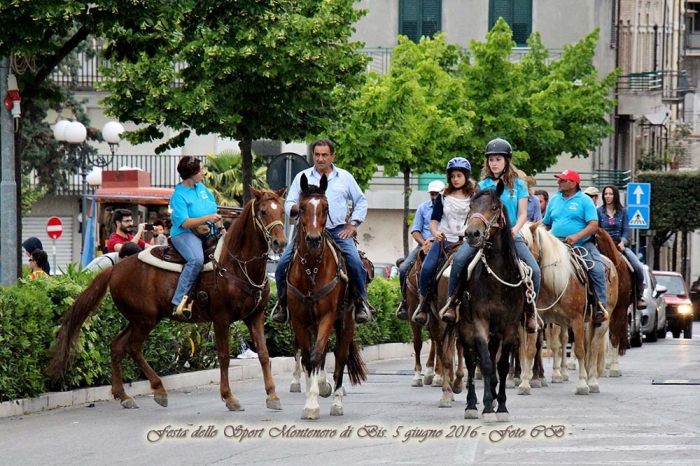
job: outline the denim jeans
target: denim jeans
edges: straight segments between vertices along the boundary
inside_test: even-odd
[[[399,272],[400,288],[402,295],[406,287],[405,286],[406,276],[415,262],[417,255],[421,248],[419,244],[409,254],[399,268]],[[404,298],[406,296],[401,296]]]
[[[422,296],[424,296],[428,293],[430,284],[435,274],[440,256],[443,250],[449,246],[451,242],[444,240],[444,248],[440,242],[434,241],[428,254],[423,262],[419,278],[419,291]]]
[[[350,280],[354,285],[359,295],[365,300],[367,295],[366,286],[366,271],[363,264],[356,247],[353,238],[340,238],[340,233],[344,230],[345,226],[341,225],[338,227],[328,230],[344,254]],[[287,269],[290,262],[296,249],[296,241],[290,241],[286,249],[280,257],[275,274],[275,278],[277,285],[277,296],[279,301],[286,292]]]
[[[607,302],[605,270],[600,253],[592,241],[588,241],[581,246],[587,250],[589,254],[585,259],[588,264],[593,260],[593,268],[587,272],[589,276],[598,299],[607,310]]]
[[[177,287],[172,302],[174,305],[179,305],[185,295],[189,293],[203,266],[204,256],[202,242],[197,236],[190,232],[184,232],[171,238],[171,241],[177,250],[187,261],[179,278]]]
[[[632,266],[638,283],[639,289],[639,293],[641,294],[643,290],[644,284],[644,276],[643,267],[636,254],[629,248],[625,248],[624,254]]]

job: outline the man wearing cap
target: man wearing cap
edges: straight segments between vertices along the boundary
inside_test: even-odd
[[[433,236],[430,230],[430,224],[434,202],[437,197],[445,188],[445,184],[439,180],[433,180],[428,186],[429,200],[421,204],[416,211],[414,221],[412,226],[411,235],[418,244],[410,254],[406,258],[399,268],[400,290],[401,288],[402,298],[396,313],[396,317],[402,320],[408,320],[407,311],[407,305],[405,297],[405,286],[406,276],[415,262],[419,250],[427,243],[433,240]]]
[[[592,199],[593,203],[597,208],[597,204],[600,193],[598,189],[598,188],[592,186],[587,188],[583,191],[583,192]]]
[[[596,208],[591,198],[583,194],[580,189],[580,175],[574,170],[565,170],[560,174],[554,176],[558,179],[558,193],[551,198],[544,217],[543,222],[547,228],[551,230],[552,234],[570,246],[579,246],[585,248],[588,252],[588,260],[593,262],[593,268],[587,271],[599,304],[595,309],[593,320],[594,325],[598,326],[608,319],[605,310],[607,306],[606,283],[605,271],[600,253],[594,243],[593,236],[598,231],[598,217]]]

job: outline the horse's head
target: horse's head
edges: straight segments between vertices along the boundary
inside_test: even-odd
[[[328,213],[328,202],[325,196],[325,192],[328,185],[328,181],[326,175],[321,176],[320,186],[310,185],[305,174],[302,174],[300,182],[301,192],[299,202],[299,218],[300,234],[309,249],[316,252],[322,244],[323,234]]]
[[[496,230],[507,225],[504,207],[500,199],[500,195],[504,192],[504,184],[500,179],[496,188],[483,190],[476,194],[472,199],[470,205],[470,214],[468,218],[465,234],[468,242],[472,247],[483,248],[486,242]]]
[[[281,254],[284,250],[287,244],[287,239],[284,230],[284,201],[282,197],[287,188],[283,188],[278,191],[260,191],[251,187],[251,192],[255,198],[253,205],[254,210],[253,215],[257,226],[264,232],[268,246],[275,254]]]

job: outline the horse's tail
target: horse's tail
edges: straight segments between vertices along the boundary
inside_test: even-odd
[[[629,345],[627,322],[627,309],[632,301],[628,293],[628,296],[618,295],[618,301],[610,317],[609,331],[611,344],[617,348],[619,356],[624,356]],[[626,273],[630,278],[630,288],[632,285],[631,280],[635,280],[627,270],[624,270],[620,273]],[[620,280],[622,280],[623,276],[620,276]]]
[[[352,385],[362,384],[360,383],[367,380],[366,366],[362,358],[358,347],[355,341],[352,341],[349,348],[349,353],[347,363],[348,374]]]
[[[56,336],[52,359],[48,366],[47,373],[55,383],[71,362],[81,327],[88,317],[96,311],[106,293],[113,268],[111,267],[97,275],[87,288],[76,300],[69,310],[64,314],[60,328]]]

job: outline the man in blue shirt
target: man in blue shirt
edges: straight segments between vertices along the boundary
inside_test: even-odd
[[[400,287],[402,295],[402,299],[396,313],[396,317],[402,320],[408,320],[407,311],[407,305],[405,295],[405,284],[406,276],[415,262],[419,250],[428,242],[433,241],[433,236],[430,230],[430,222],[433,210],[433,205],[435,200],[445,187],[445,184],[439,180],[435,180],[429,183],[428,188],[430,199],[419,206],[415,213],[414,221],[412,226],[411,235],[418,244],[409,254],[399,268]]]
[[[552,234],[571,246],[579,246],[585,248],[588,252],[587,262],[593,261],[593,268],[588,271],[589,277],[599,303],[595,308],[593,319],[594,324],[598,326],[607,319],[605,311],[607,306],[606,283],[605,271],[600,253],[594,243],[593,236],[598,232],[598,217],[595,205],[591,199],[580,190],[580,175],[572,170],[565,170],[560,174],[554,176],[558,179],[559,192],[550,199],[543,221],[544,225],[551,230]]]
[[[333,165],[335,155],[333,142],[326,139],[320,139],[311,144],[314,166],[297,174],[288,191],[285,203],[285,211],[290,218],[297,218],[299,213],[300,181],[302,174],[306,175],[309,185],[320,185],[321,176],[326,175],[328,180],[328,187],[325,194],[328,201],[329,211],[326,223],[326,227],[344,253],[351,282],[355,287],[361,299],[355,307],[355,323],[363,323],[369,321],[374,312],[366,298],[366,272],[354,241],[354,236],[360,224],[364,221],[368,206],[367,201],[359,186],[350,173]],[[295,248],[294,241],[290,241],[279,261],[275,274],[278,302],[273,310],[272,319],[278,322],[288,322],[288,313],[286,299],[286,273]],[[348,200],[352,202],[352,214],[347,224]]]

